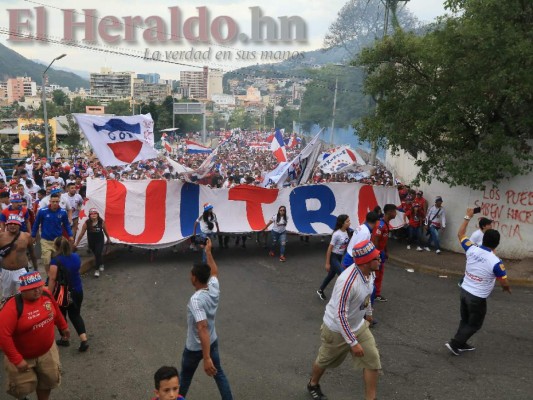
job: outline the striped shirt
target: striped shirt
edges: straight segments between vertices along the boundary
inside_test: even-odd
[[[212,344],[217,338],[215,326],[215,320],[216,312],[218,307],[220,291],[219,286],[219,282],[217,277],[211,277],[208,282],[208,288],[198,290],[192,295],[188,304],[188,310],[187,319],[188,329],[186,343],[186,348],[191,351],[202,351],[200,339],[198,333],[197,323],[207,319],[208,328],[210,335],[210,343]]]
[[[347,343],[351,346],[357,345],[358,341],[355,332],[360,329],[364,322],[364,316],[372,314],[370,299],[373,290],[374,278],[373,272],[367,280],[355,264],[348,268],[337,278],[330,301],[327,304],[323,320],[324,324],[332,331],[341,333]]]

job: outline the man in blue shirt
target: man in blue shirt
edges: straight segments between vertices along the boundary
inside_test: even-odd
[[[58,237],[62,236],[63,228],[67,232],[70,244],[73,244],[73,235],[68,218],[67,212],[59,206],[60,197],[59,194],[52,194],[50,197],[50,201],[49,206],[43,208],[38,211],[35,222],[32,228],[31,236],[35,244],[37,233],[41,227],[41,258],[46,271],[48,274],[51,256],[54,251],[54,240]]]

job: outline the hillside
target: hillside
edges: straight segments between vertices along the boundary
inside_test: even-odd
[[[5,46],[0,43],[0,80],[4,81],[9,78],[13,78],[19,76],[28,76],[40,86],[42,79],[42,73],[46,67],[40,64],[25,58],[21,55]],[[89,88],[89,81],[73,73],[50,68],[47,73],[49,84],[56,84],[62,86],[67,86],[71,91],[81,87],[85,88]],[[61,62],[68,61],[68,57]]]

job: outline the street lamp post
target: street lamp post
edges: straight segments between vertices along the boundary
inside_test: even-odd
[[[46,73],[53,63],[57,60],[64,58],[67,54],[63,54],[53,59],[46,69],[44,71],[42,75],[42,92],[43,112],[45,132],[46,148],[46,154],[48,161],[50,158],[49,132],[48,125],[47,110],[45,85],[46,77]]]
[[[335,85],[334,99],[333,106],[332,121],[330,137],[330,142],[333,146],[334,134],[334,130],[336,111],[337,92],[338,90],[338,78],[336,78]]]

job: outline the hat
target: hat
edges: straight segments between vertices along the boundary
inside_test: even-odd
[[[10,179],[9,186],[10,186],[14,184],[18,184],[18,181],[14,179],[12,179],[11,181]]]
[[[20,286],[19,290],[22,292],[44,286],[44,283],[41,276],[39,272],[35,271],[33,272],[25,273],[19,277]]]
[[[20,194],[14,193],[15,194],[11,194],[10,198],[10,202],[22,202],[22,198]]]
[[[6,224],[16,224],[20,226],[22,226],[22,223],[25,221],[21,217],[15,214],[10,214],[6,222]]]
[[[53,188],[50,193],[51,194],[58,194],[62,193],[62,190],[61,189],[56,187],[57,188]]]
[[[418,190],[416,194],[419,195],[423,195],[423,191],[419,190],[419,192]]]
[[[98,210],[96,208],[92,208],[89,210],[89,214],[95,214],[93,213],[99,214]]]
[[[360,265],[368,263],[380,255],[380,251],[376,249],[373,243],[369,240],[365,240],[365,241],[358,243],[353,247],[352,254],[354,261],[357,265]]]
[[[202,206],[204,207],[204,212],[209,210],[213,209],[213,207],[210,203],[206,203]]]
[[[435,200],[435,202],[442,202],[443,200],[441,196],[437,196]]]

